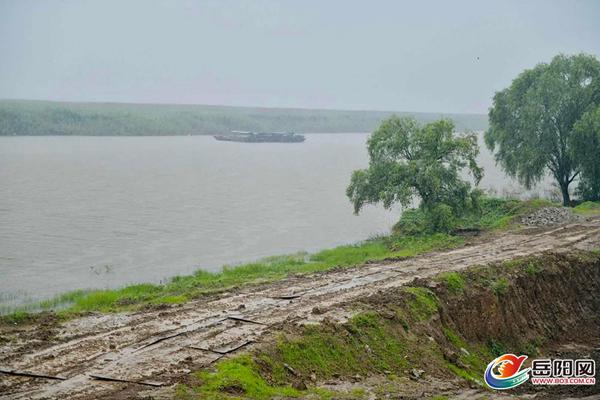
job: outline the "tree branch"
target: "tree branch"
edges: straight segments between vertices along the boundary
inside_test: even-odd
[[[580,173],[582,171],[578,171],[569,179],[568,180],[569,185]]]

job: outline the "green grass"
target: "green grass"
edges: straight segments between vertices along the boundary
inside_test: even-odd
[[[396,324],[375,313],[365,312],[352,317],[344,326],[335,328],[331,326],[317,325],[306,326],[301,334],[290,337],[281,335],[274,347],[257,355],[254,363],[260,367],[261,375],[268,378],[272,385],[279,388],[284,387],[299,377],[305,380],[310,374],[314,374],[319,380],[335,377],[366,376],[373,373],[383,374],[385,371],[400,374],[410,365],[404,356],[409,351],[403,331],[398,331]],[[222,390],[205,379],[201,379],[201,384],[207,392]]]
[[[354,245],[347,245],[321,251],[311,255],[304,253],[271,257],[259,261],[236,266],[226,266],[219,272],[213,273],[200,270],[191,275],[175,277],[165,284],[160,285],[148,284],[137,284],[118,289],[100,290],[78,290],[66,293],[41,302],[28,304],[11,310],[0,310],[4,313],[13,312],[2,318],[14,321],[24,321],[17,313],[50,310],[60,310],[60,314],[64,317],[92,311],[109,312],[135,310],[148,306],[166,304],[180,304],[206,295],[229,290],[243,285],[265,283],[281,280],[292,274],[307,274],[339,268],[347,268],[387,259],[397,259],[414,256],[434,250],[451,249],[464,243],[463,237],[442,233],[425,233],[423,214],[419,209],[406,212],[402,217],[410,220],[411,228],[421,232],[409,235],[397,231],[392,235],[373,239]],[[511,226],[518,216],[531,212],[539,208],[554,204],[541,200],[520,201],[490,198],[483,198],[481,202],[481,211],[461,217],[456,229],[482,229],[487,230],[502,229]],[[461,282],[453,275],[449,275],[446,280],[450,289],[459,293],[461,289]],[[586,210],[593,207],[585,203],[579,206]]]
[[[482,382],[482,378],[483,374],[463,368],[461,368],[449,362],[446,362],[445,365],[447,369],[454,373],[458,377],[468,381],[472,381],[481,384]]]
[[[421,368],[433,377],[452,374],[462,379],[483,385],[482,379],[485,368],[492,359],[513,349],[519,354],[527,354],[534,357],[545,341],[541,336],[519,343],[520,339],[508,346],[491,336],[485,341],[467,338],[467,331],[456,331],[451,318],[443,316],[450,310],[443,306],[450,300],[444,291],[432,291],[425,287],[404,287],[393,296],[375,297],[372,301],[360,302],[357,314],[344,323],[326,322],[319,324],[290,327],[274,339],[266,341],[250,353],[217,363],[215,370],[194,373],[198,380],[180,388],[181,399],[194,398],[212,399],[247,398],[264,399],[272,396],[332,399],[345,399],[361,397],[365,394],[351,391],[340,393],[310,387],[333,379],[346,382],[373,376],[387,377],[381,386],[382,395],[394,392],[397,378],[403,378],[397,382],[403,385],[413,368]],[[483,273],[486,281],[492,282],[497,294],[505,293],[510,283],[521,278],[512,276],[516,273],[528,278],[527,265],[540,265],[540,272],[549,267],[544,258],[538,257],[538,262],[533,258],[521,258],[509,271],[501,265],[489,266],[483,271],[457,273],[460,279],[452,274],[443,274],[435,278],[441,281],[459,282],[462,289],[474,285],[475,290],[483,290],[478,275]],[[305,390],[293,389],[296,382],[305,382],[309,387]],[[413,327],[409,330],[404,328],[404,316]]]
[[[386,258],[395,258],[410,257],[434,250],[441,250],[454,248],[465,243],[463,238],[443,233],[435,233],[433,234],[418,236],[391,236],[385,239],[385,242],[390,251]]]
[[[465,366],[461,368],[456,365],[451,364],[450,370],[457,375],[465,379],[481,382],[481,378],[487,365],[488,360],[492,358],[492,355],[488,348],[481,346],[471,346],[455,332],[448,327],[444,327],[443,330],[444,335],[455,348],[456,348],[459,355],[459,364]]]
[[[357,315],[350,320],[342,331],[330,330],[326,327],[318,326],[308,326],[299,339],[282,339],[278,342],[275,354],[271,355],[272,365],[288,364],[297,371],[310,371],[320,378],[326,379],[336,375],[349,376],[359,374],[363,375],[373,372],[393,371],[398,373],[408,365],[404,358],[407,348],[403,333],[396,330],[395,325],[384,319],[376,313],[365,312]],[[281,383],[285,381],[286,375],[274,374]]]
[[[492,338],[488,338],[487,345],[488,348],[490,352],[493,356],[498,357],[508,352],[507,346],[506,346],[500,341],[496,339]]]
[[[31,314],[29,312],[25,311],[15,311],[5,316],[4,319],[7,323],[12,324],[19,324],[24,322],[30,319],[31,318]]]
[[[537,264],[533,263],[528,263],[524,266],[524,270],[528,275],[533,276],[537,275],[541,270],[539,266]]]
[[[519,269],[523,270],[526,274],[532,277],[536,275],[541,272],[543,265],[541,265],[539,258],[533,257],[520,257],[513,259],[504,261],[501,265],[504,269],[515,271]]]
[[[203,370],[193,375],[198,379],[189,386],[182,386],[178,391],[178,399],[182,400],[190,398],[215,399],[245,398],[252,399],[264,399],[280,396],[310,398],[315,395],[322,399],[362,398],[366,394],[362,391],[351,391],[343,393],[323,392],[315,387],[308,387],[305,391],[292,388],[293,382],[311,382],[311,376],[315,377],[317,382],[338,379],[344,381],[358,375],[364,377],[376,375],[386,376],[390,379],[406,375],[411,368],[423,366],[430,368],[441,367],[466,380],[480,382],[486,362],[493,357],[485,347],[481,352],[449,328],[442,326],[443,333],[459,355],[460,367],[445,360],[436,343],[422,339],[430,335],[431,325],[423,324],[414,332],[405,332],[398,318],[372,311],[362,311],[343,324],[329,324],[309,325],[299,328],[301,332],[281,334],[275,341],[252,352],[217,363],[215,371]],[[411,322],[422,321],[425,315],[431,317],[436,313],[439,301],[435,295],[426,288],[412,287],[403,292],[404,301],[396,305],[403,314],[410,315]]]
[[[600,215],[600,202],[598,202],[586,201],[573,208],[573,212],[580,215]]]
[[[241,397],[261,400],[271,399],[275,397],[299,397],[300,393],[299,391],[289,386],[273,386],[266,382],[264,378],[259,374],[258,367],[249,355],[241,355],[218,363],[214,372],[206,371],[202,371],[196,374],[201,384],[192,389],[181,386],[177,391],[176,399],[198,398],[207,399],[218,399],[237,398]]]
[[[465,281],[462,276],[462,275],[457,272],[447,272],[439,275],[438,280],[445,282],[446,286],[451,293],[456,294],[462,294],[465,286]]]
[[[501,277],[493,282],[491,287],[492,287],[493,292],[498,296],[502,296],[503,295],[507,292],[509,283],[507,278],[503,277]]]
[[[438,311],[438,302],[436,296],[428,289],[421,287],[406,287],[404,290],[411,295],[408,303],[411,314],[418,320],[426,320]]]
[[[479,213],[472,213],[462,218],[459,223],[460,228],[467,229],[472,228],[486,230],[506,229],[520,217],[531,213],[538,209],[545,207],[557,207],[561,205],[542,199],[535,199],[523,201],[514,199],[484,198],[481,201],[481,209]]]
[[[14,311],[17,315],[8,314],[3,319],[18,320],[18,313],[23,311],[60,310],[61,315],[67,317],[74,314],[94,311],[109,312],[140,309],[145,306],[161,304],[178,304],[210,294],[224,291],[249,284],[267,283],[283,279],[291,274],[307,274],[339,268],[349,268],[370,262],[414,256],[431,250],[453,248],[463,243],[464,239],[444,234],[434,234],[416,237],[399,237],[391,236],[378,238],[354,245],[347,245],[321,251],[311,255],[304,253],[290,255],[269,257],[259,261],[236,266],[225,266],[221,272],[212,273],[200,270],[191,275],[174,277],[164,285],[144,284],[131,285],[118,289],[85,291],[81,290],[65,293],[45,301],[24,306]]]
[[[410,365],[405,356],[409,350],[404,332],[397,329],[396,322],[385,319],[376,313],[363,312],[350,319],[344,326],[336,328],[331,326],[315,325],[306,326],[301,334],[290,337],[282,335],[270,349],[251,354],[243,354],[217,363],[215,371],[204,370],[194,374],[198,381],[191,386],[181,386],[176,397],[181,400],[191,398],[214,399],[244,398],[259,399],[268,399],[276,397],[303,397],[310,392],[322,399],[341,398],[362,398],[366,393],[355,389],[345,394],[335,393],[314,387],[301,391],[293,388],[290,383],[297,380],[308,381],[308,377],[313,374],[320,380],[335,377],[349,377],[358,374],[365,376],[374,373],[382,374],[389,371],[400,375]]]

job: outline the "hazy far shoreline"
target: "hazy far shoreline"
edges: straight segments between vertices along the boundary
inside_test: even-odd
[[[276,131],[293,131],[299,133],[356,133],[371,132],[383,120],[391,115],[412,116],[422,123],[433,121],[441,117],[453,119],[458,130],[483,130],[487,128],[487,115],[482,114],[426,113],[422,112],[337,110],[290,108],[279,108],[175,104],[65,102],[36,100],[0,100],[0,136],[40,136],[53,135],[68,136],[72,135],[87,136],[160,136],[205,135],[227,133],[233,130]]]

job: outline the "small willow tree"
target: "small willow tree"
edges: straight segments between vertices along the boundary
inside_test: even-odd
[[[404,208],[410,207],[415,200],[420,200],[420,208],[426,212],[435,215],[451,214],[456,216],[471,208],[476,201],[479,191],[473,190],[469,182],[461,178],[461,171],[466,170],[470,172],[476,184],[481,180],[483,171],[475,161],[479,151],[475,134],[455,135],[453,121],[443,119],[421,126],[412,118],[401,118],[393,116],[383,122],[368,140],[369,168],[354,171],[347,189],[347,195],[353,204],[355,213],[359,213],[362,207],[367,204],[381,203],[388,209],[397,202]]]

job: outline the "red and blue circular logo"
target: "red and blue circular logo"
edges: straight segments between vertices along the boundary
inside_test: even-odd
[[[517,356],[513,354],[505,354],[499,357],[498,357],[488,364],[484,376],[485,382],[490,388],[498,390],[504,390],[513,388],[520,385],[529,379],[529,372],[531,368],[521,369],[523,362],[527,359],[526,355]]]

